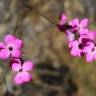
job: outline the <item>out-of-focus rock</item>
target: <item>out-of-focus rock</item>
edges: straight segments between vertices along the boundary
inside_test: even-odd
[[[95,5],[96,1],[94,0],[1,0],[0,3],[0,39],[2,40],[5,35],[9,33],[11,34],[15,33],[16,37],[20,38],[24,40],[24,47],[23,51],[24,53],[23,55],[24,59],[28,59],[32,60],[34,64],[37,64],[35,69],[32,73],[32,79],[33,81],[27,84],[20,87],[16,85],[12,84],[11,80],[13,80],[13,79],[9,73],[6,81],[10,82],[8,84],[11,94],[15,95],[16,96],[23,96],[23,94],[27,96],[63,96],[67,93],[67,96],[94,96],[96,88],[95,84],[96,80],[96,74],[95,65],[90,65],[82,59],[77,59],[71,56],[70,55],[69,50],[67,46],[66,38],[64,34],[65,33],[60,33],[56,26],[57,22],[58,24],[59,17],[62,12],[66,13],[70,18],[77,17],[81,18],[86,17],[87,17],[92,21],[96,20],[96,7]],[[0,96],[3,96],[4,93],[9,94],[4,82],[2,81],[0,84]],[[50,69],[45,68],[44,67],[45,71],[41,69],[42,70],[38,72],[38,68],[36,67],[41,63],[46,61],[49,65],[49,61],[51,62],[49,66],[45,65]],[[64,66],[67,65],[70,69],[70,73],[71,75],[68,74],[68,78],[66,71],[62,66]],[[3,78],[4,74],[2,73],[4,70],[1,72],[0,70],[0,80]],[[62,88],[57,86],[63,86],[63,91],[60,89]],[[55,90],[53,86],[53,85],[57,85]],[[66,82],[63,81],[64,78],[66,79]],[[56,76],[52,76],[56,74],[58,74]],[[64,77],[62,76],[66,74],[66,76]],[[39,85],[41,81],[42,81],[41,85]],[[78,87],[76,90],[76,86]],[[55,68],[51,67],[54,66]],[[60,68],[61,66],[61,69],[57,69]],[[62,83],[64,83],[64,86],[63,85]],[[59,90],[59,92],[56,91]],[[57,71],[55,72],[52,71]]]
[[[68,14],[69,17],[77,17],[81,18],[88,17],[90,20],[91,21],[95,22],[93,21],[96,20],[96,1],[94,0],[64,0],[64,10],[66,14]]]

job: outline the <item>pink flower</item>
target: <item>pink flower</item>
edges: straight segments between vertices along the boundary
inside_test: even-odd
[[[19,59],[15,59],[15,61],[12,65],[12,70],[18,72],[15,77],[14,80],[16,84],[22,84],[31,80],[31,73],[30,75],[28,71],[31,71],[33,69],[33,65],[31,61],[27,61],[23,62],[23,65],[22,63]]]
[[[12,35],[7,35],[4,40],[4,43],[0,42],[0,58],[2,59],[6,59],[11,56],[14,57],[20,57],[21,55],[21,50],[19,49],[21,49],[23,44],[22,40],[16,38]]]
[[[72,31],[71,33],[71,30],[67,30],[66,33],[66,37],[69,43],[70,42],[72,41],[75,40],[75,35]]]
[[[88,35],[82,35],[78,40],[74,40],[68,43],[69,47],[70,49],[71,47],[71,55],[74,56],[79,56],[79,57],[83,56],[85,52],[84,51],[84,47],[86,47],[88,42],[90,42],[90,39],[86,36]]]
[[[72,32],[72,30],[67,30],[66,33],[67,38],[68,42],[75,41],[76,40],[80,40],[78,39],[85,36],[86,37],[88,37],[87,34],[81,34],[77,31],[78,32]],[[82,29],[82,33],[83,31],[87,33],[89,31],[85,29]]]
[[[66,30],[66,32],[67,38],[69,42],[75,40],[79,40],[80,37],[84,35],[87,35],[89,30],[88,30],[87,26],[88,22],[88,19],[84,19],[80,21],[82,22],[79,23],[79,19],[77,18],[78,19],[74,19],[70,22],[69,23],[70,26],[72,26],[72,28],[68,30]]]
[[[64,14],[63,13],[60,17],[60,21],[58,25],[57,26],[60,31],[67,32],[65,31],[72,28],[73,27],[69,25],[68,22],[67,16]]]
[[[78,42],[79,41],[74,41],[70,42],[69,46],[71,46],[71,55],[74,56],[79,56],[80,57],[84,54],[83,49],[84,48],[83,44]]]
[[[70,22],[68,23],[73,27],[73,31],[78,31],[80,35],[81,34],[85,34],[88,33],[88,27],[87,29],[88,23],[88,19],[86,18],[80,21],[79,20],[77,17],[76,19],[74,19]],[[84,29],[84,30],[83,31],[83,29]],[[84,31],[85,30],[87,31]]]
[[[87,32],[89,33],[87,34],[89,38],[95,42],[96,42],[96,31],[89,31],[91,32]]]
[[[68,20],[66,15],[64,14],[63,13],[60,17],[60,21],[59,24],[62,25],[66,23],[67,23]]]
[[[91,62],[94,60],[96,60],[96,47],[94,43],[92,42],[90,42],[86,45],[89,45],[85,47],[84,50],[86,53],[86,61]]]

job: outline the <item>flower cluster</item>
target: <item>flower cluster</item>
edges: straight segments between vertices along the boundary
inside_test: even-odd
[[[31,80],[31,74],[28,72],[31,71],[33,68],[33,63],[30,61],[23,61],[25,60],[21,59],[22,53],[23,41],[19,39],[18,39],[14,36],[9,34],[7,35],[6,36],[4,40],[4,42],[0,42],[0,59],[4,59],[3,60],[7,59],[11,61],[11,67],[12,71],[16,71],[17,73],[14,78],[15,83],[18,84],[22,84]]]
[[[96,35],[95,31],[91,31],[88,27],[88,20],[89,19],[85,18],[81,20],[80,20],[77,18],[74,19],[69,21],[66,15],[64,14],[62,14],[60,18],[60,21],[58,25],[56,26],[58,27],[60,31],[64,32],[66,35],[66,37],[68,41],[68,47],[69,47],[71,51],[71,55],[73,56],[80,57],[85,56],[86,60],[86,61],[91,62],[94,60],[96,60],[96,37],[95,39]]]

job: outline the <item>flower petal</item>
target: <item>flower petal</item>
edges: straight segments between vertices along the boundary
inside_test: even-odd
[[[14,78],[14,82],[19,85],[23,83],[22,76],[21,78],[21,73],[17,73],[15,77]]]
[[[74,40],[75,38],[74,39],[74,34],[72,32],[68,31],[67,30],[67,34],[66,37],[69,42]]]
[[[10,51],[6,50],[8,49],[3,49],[1,50],[0,51],[0,58],[3,59],[7,59],[10,55]]]
[[[15,63],[13,63],[12,66],[12,70],[15,71],[19,71],[21,68],[21,64]]]
[[[24,63],[22,67],[24,71],[29,71],[33,69],[33,63],[31,61],[28,61],[24,62]]]
[[[73,26],[78,26],[79,24],[79,19],[77,18],[75,19],[74,19],[70,22],[68,23]]]
[[[4,41],[5,41],[6,44],[14,44],[15,40],[15,37],[14,36],[9,34],[9,35],[6,36]]]
[[[90,42],[90,44],[89,42],[85,48],[84,46],[84,52],[88,53],[91,52],[92,52],[92,48],[94,48],[94,43]]]
[[[61,25],[65,24],[67,21],[67,16],[64,14],[62,14],[60,18],[61,19],[59,23]]]
[[[94,41],[96,41],[96,32],[94,31],[89,31],[87,35],[88,35],[88,38]]]
[[[93,55],[91,53],[87,53],[86,56],[86,61],[91,62],[93,61]]]
[[[68,47],[71,48],[74,46],[73,42],[75,41],[71,41],[70,43],[69,41]]]
[[[80,28],[79,31],[80,35],[87,34],[88,33],[88,29],[86,28],[82,29],[84,28]]]
[[[24,82],[27,82],[31,80],[31,75],[27,72],[23,71],[25,72],[21,72],[21,77]]]
[[[16,39],[14,45],[15,48],[22,48],[23,44],[23,41],[19,39]]]
[[[0,43],[0,49],[5,48],[5,44],[1,42]]]
[[[67,16],[64,14],[61,15],[61,20],[67,20]]]
[[[96,59],[96,47],[94,47],[93,55],[94,59],[95,61]]]
[[[81,20],[80,25],[80,27],[87,27],[88,25],[88,19],[86,17],[85,19]]]
[[[14,58],[11,60],[13,65],[15,62],[17,64],[21,64],[21,62],[19,58]]]
[[[21,55],[21,51],[18,49],[16,49],[11,52],[12,57],[20,57]]]
[[[71,55],[73,56],[77,56],[78,55],[77,48],[73,47],[71,50]]]

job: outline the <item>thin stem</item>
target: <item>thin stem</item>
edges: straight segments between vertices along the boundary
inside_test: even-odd
[[[7,78],[6,80],[7,75],[9,72],[9,68],[7,67],[9,67],[10,59],[10,57],[8,61],[5,61],[8,63],[8,66],[6,66],[7,64],[1,64],[2,66],[1,67],[3,68],[4,72],[3,77],[1,81],[2,83],[4,81],[7,91],[9,92],[9,89],[7,85]]]
[[[7,84],[6,76],[7,77],[8,70],[7,70],[4,75],[4,78],[3,79],[6,86],[7,91],[9,92]]]
[[[22,16],[22,20],[20,20],[21,18],[20,17],[21,15],[18,16],[16,22],[16,26],[14,27],[14,31],[13,35],[16,35],[18,27],[23,24],[24,19],[26,18],[28,14],[34,7],[39,5],[41,3],[45,1],[46,0],[42,0],[44,1],[37,3],[32,7],[28,7],[30,6],[26,4],[26,8],[30,9],[25,13],[27,14],[24,13],[24,9],[23,12],[24,14],[22,14],[23,18]],[[21,22],[21,23],[20,24],[20,22]]]
[[[39,4],[35,4],[34,6],[25,5],[27,6],[28,9],[29,7],[29,11],[25,14],[27,15],[23,15],[23,18],[20,24],[20,16],[18,16],[16,22],[16,26],[14,28],[14,33],[12,34],[16,35],[17,30],[19,26],[23,24],[23,21],[27,16],[29,12],[30,11],[34,10],[36,13],[43,17],[48,21],[54,25],[55,26],[56,26],[58,25],[46,16],[41,14],[43,13],[39,12],[37,8],[35,7]]]
[[[56,26],[57,26],[57,24],[47,17],[48,16],[42,15],[42,13],[38,11],[38,9],[34,6],[27,6],[32,10],[33,10],[38,14],[43,17],[51,23]]]
[[[1,82],[5,81],[4,82],[6,86],[7,92],[8,90],[7,83],[6,80],[6,76],[8,75],[6,75],[8,72],[9,71],[8,68],[5,68],[7,67],[2,64],[2,67],[4,71],[3,77],[1,81]]]

